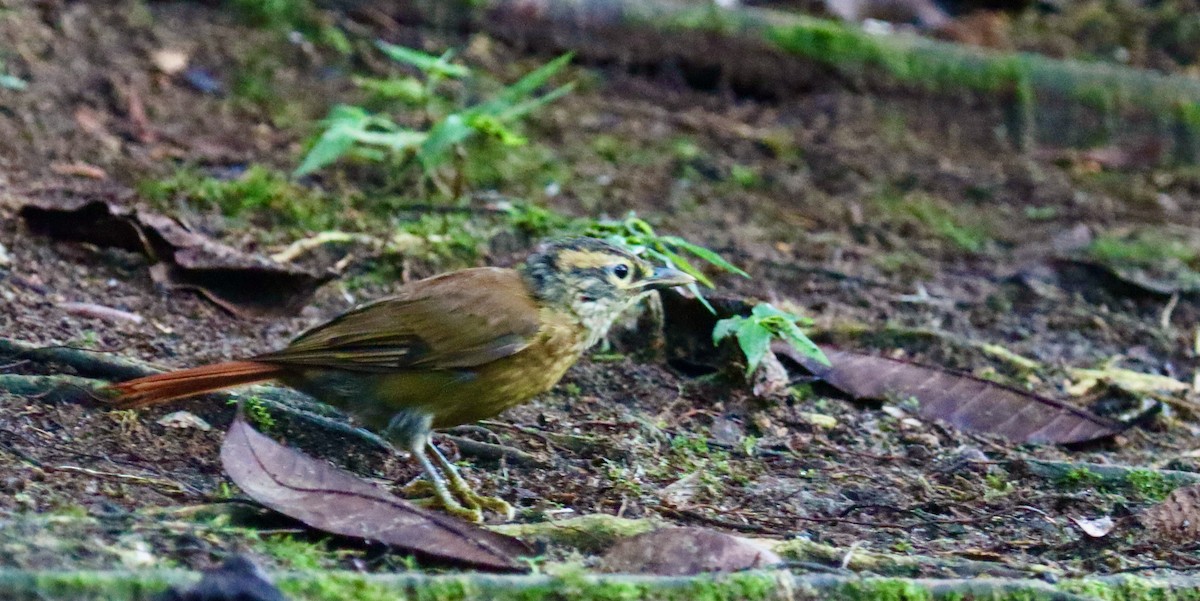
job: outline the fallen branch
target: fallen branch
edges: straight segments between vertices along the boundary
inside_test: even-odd
[[[804,574],[799,575],[784,571],[752,571],[729,574],[669,577],[616,574],[584,574],[568,570],[559,575],[491,575],[478,573],[430,574],[415,572],[362,574],[348,571],[279,572],[270,576],[287,597],[315,601],[353,598],[435,598],[447,601],[474,599],[612,599],[707,599],[715,601],[740,599],[857,601],[863,599],[918,599],[941,600],[962,599],[1076,601],[1099,598],[1128,601],[1144,599],[1190,598],[1200,592],[1200,579],[1107,577],[1062,581],[1053,585],[1044,581],[1021,579],[915,579]],[[0,569],[0,586],[12,599],[105,599],[116,601],[143,599],[171,587],[186,588],[199,579],[197,573],[174,569],[155,569],[136,571],[36,571]]]
[[[1043,478],[1056,481],[1078,480],[1081,485],[1117,488],[1135,486],[1139,478],[1158,478],[1165,486],[1176,487],[1200,483],[1200,473],[1163,469],[1080,462],[1066,462],[1026,459],[1009,462],[1008,470],[1018,474],[1024,472]]]

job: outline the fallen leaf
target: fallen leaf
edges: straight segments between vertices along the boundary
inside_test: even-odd
[[[163,48],[153,51],[150,56],[151,61],[158,70],[167,75],[175,75],[187,68],[189,60],[189,55],[185,51],[175,48]]]
[[[918,414],[923,418],[940,420],[962,430],[995,434],[1019,442],[1065,444],[1081,443],[1112,436],[1128,428],[1126,424],[1099,416],[1065,403],[964,374],[908,362],[826,347],[821,347],[833,365],[825,366],[794,351],[786,344],[774,344],[771,349],[778,355],[788,357],[830,385],[855,398],[877,400],[914,398],[919,406]]]
[[[50,163],[50,172],[60,175],[83,177],[98,180],[104,180],[108,179],[108,173],[100,167],[82,162],[63,163],[63,162]]]
[[[601,559],[600,570],[611,573],[630,573],[683,576],[709,572],[729,572],[768,567],[782,563],[782,559],[771,550],[747,539],[708,529],[693,527],[667,527],[621,540]]]
[[[188,411],[180,410],[165,415],[159,419],[156,423],[165,427],[181,429],[196,429],[206,432],[212,429],[211,425],[201,418]]]
[[[1191,384],[1167,376],[1148,374],[1121,368],[1108,367],[1096,370],[1076,368],[1067,369],[1068,375],[1077,382],[1067,388],[1068,392],[1074,396],[1082,396],[1102,382],[1132,393],[1175,392],[1188,392],[1192,390]]]
[[[1175,489],[1162,502],[1147,509],[1139,516],[1139,521],[1149,532],[1163,539],[1175,541],[1194,541],[1200,537],[1200,483]]]
[[[1101,538],[1109,534],[1115,528],[1115,523],[1113,519],[1107,516],[1095,519],[1079,518],[1072,517],[1068,518],[1087,535],[1092,538]]]
[[[171,218],[150,212],[129,209],[133,194],[127,190],[97,185],[86,191],[62,190],[44,191],[21,207],[20,214],[32,232],[65,241],[84,242],[103,247],[113,247],[144,254],[156,262],[151,268],[152,278],[168,287],[194,290],[228,311],[241,316],[268,316],[294,313],[304,305],[319,286],[336,276],[331,272],[315,274],[293,266],[281,265],[265,258],[249,255],[189,230]]]
[[[683,507],[689,505],[699,490],[701,472],[695,471],[690,474],[681,478],[661,489],[658,493],[659,498],[666,504],[675,507]]]
[[[531,550],[519,540],[489,531],[439,513],[420,508],[342,470],[282,445],[257,432],[239,417],[231,425],[221,449],[222,464],[231,479],[249,496],[263,505],[321,531],[373,541],[457,564],[495,571],[518,572],[527,570],[517,557],[531,555]]]
[[[305,304],[317,288],[336,276],[330,272],[317,275],[293,266],[282,265],[261,257],[252,256],[188,230],[170,217],[139,211],[138,217],[145,240],[159,262],[151,270],[152,278],[169,286],[194,290],[233,313],[246,316],[257,316],[296,312]]]

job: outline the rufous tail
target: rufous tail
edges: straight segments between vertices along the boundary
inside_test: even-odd
[[[283,368],[271,364],[252,361],[232,361],[164,373],[115,384],[110,388],[120,394],[112,402],[122,408],[140,408],[163,403],[172,400],[249,384],[272,380],[283,374]]]

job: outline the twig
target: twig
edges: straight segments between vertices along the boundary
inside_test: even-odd
[[[1171,296],[1167,304],[1161,313],[1159,322],[1161,328],[1165,331],[1170,330],[1170,325],[1172,314],[1178,303],[1180,298],[1179,292],[1175,292]]]
[[[131,379],[158,373],[162,370],[149,363],[118,357],[108,353],[80,349],[64,346],[49,346],[43,347],[15,339],[0,337],[0,357],[8,359],[23,359],[38,363],[68,366],[74,369],[82,376],[115,380]]]
[[[368,234],[337,231],[327,231],[318,233],[313,236],[294,241],[282,250],[271,255],[271,259],[278,263],[290,263],[305,254],[325,245],[335,243],[354,242],[364,244],[378,249],[385,246],[385,242]]]
[[[79,302],[64,302],[59,305],[63,310],[71,314],[102,319],[111,322],[130,322],[136,324],[141,324],[145,321],[141,315],[98,304]]]
[[[89,476],[111,478],[167,488],[179,493],[191,496],[197,495],[198,491],[190,488],[181,483],[170,480],[136,475],[101,471],[77,466],[65,465],[48,466],[44,469],[52,471],[64,471],[81,473]]]
[[[541,460],[535,456],[512,447],[491,443],[478,441],[454,435],[444,434],[443,436],[454,443],[462,454],[481,459],[497,461],[504,460],[517,465],[540,468],[551,468],[551,464]]]

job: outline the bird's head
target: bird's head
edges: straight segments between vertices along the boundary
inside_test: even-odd
[[[655,266],[619,247],[595,238],[571,238],[545,243],[527,259],[522,270],[535,296],[549,308],[569,312],[588,330],[588,346],[602,338],[620,313],[641,298],[655,290],[690,284],[696,281],[692,276],[672,268]]]

